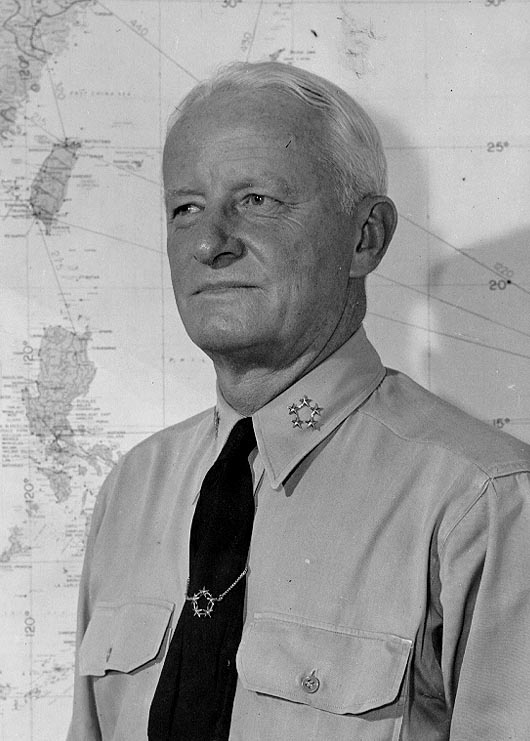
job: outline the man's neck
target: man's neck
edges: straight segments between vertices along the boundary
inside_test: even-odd
[[[224,358],[213,358],[219,387],[225,400],[239,413],[244,416],[250,416],[322,362],[347,341],[360,326],[360,322],[350,327],[337,327],[337,330],[323,347],[312,346],[289,363],[279,368],[256,364],[251,368],[247,365],[239,364]]]

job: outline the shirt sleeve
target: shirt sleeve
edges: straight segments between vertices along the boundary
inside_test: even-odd
[[[481,495],[448,535],[440,549],[440,599],[443,615],[442,666],[446,699],[452,710],[450,741],[528,741],[530,737],[530,712],[528,708],[528,692],[530,685],[530,478],[527,471],[488,480]]]
[[[86,547],[79,591],[77,618],[76,652],[75,669],[73,710],[71,722],[66,741],[102,741],[93,690],[93,677],[79,675],[79,649],[90,619],[91,610],[90,587],[90,579],[92,556],[97,535],[104,515],[106,495],[115,471],[111,471],[99,492],[92,516],[90,530]]]

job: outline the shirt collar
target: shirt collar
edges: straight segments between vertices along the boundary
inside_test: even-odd
[[[224,398],[218,384],[216,385],[217,394],[217,402],[213,412],[214,416],[214,424],[216,435],[216,440],[215,455],[218,456],[226,442],[231,431],[234,426],[243,416],[238,413]]]
[[[378,354],[367,338],[362,326],[351,338],[321,363],[252,415],[258,448],[268,478],[272,488],[277,489],[293,469],[308,453],[322,441],[375,390],[385,376],[385,371]],[[218,399],[215,413],[218,426],[216,452],[219,453],[235,423],[242,418],[224,399],[218,387]]]

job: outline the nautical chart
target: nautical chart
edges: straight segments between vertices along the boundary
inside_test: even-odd
[[[94,498],[106,474],[122,454],[142,438],[209,405],[213,399],[213,373],[209,362],[187,339],[176,315],[164,252],[164,219],[159,179],[161,150],[167,117],[180,97],[221,63],[236,59],[276,59],[306,67],[343,85],[372,113],[383,135],[400,222],[392,248],[370,283],[367,330],[388,365],[400,368],[437,393],[497,427],[530,441],[530,298],[528,128],[530,116],[527,88],[530,4],[513,0],[338,2],[331,0],[0,0],[0,82],[1,358],[2,422],[0,525],[0,655],[0,741],[56,741],[65,736],[71,705],[76,590]]]

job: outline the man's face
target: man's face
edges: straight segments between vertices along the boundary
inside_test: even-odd
[[[234,358],[247,364],[282,369],[304,354],[309,347],[324,347],[343,313],[348,296],[348,273],[353,245],[353,217],[340,213],[334,189],[318,153],[322,125],[318,114],[280,93],[216,94],[194,106],[171,130],[165,147],[163,165],[167,207],[168,251],[174,292],[183,323],[192,340],[212,357]]]

